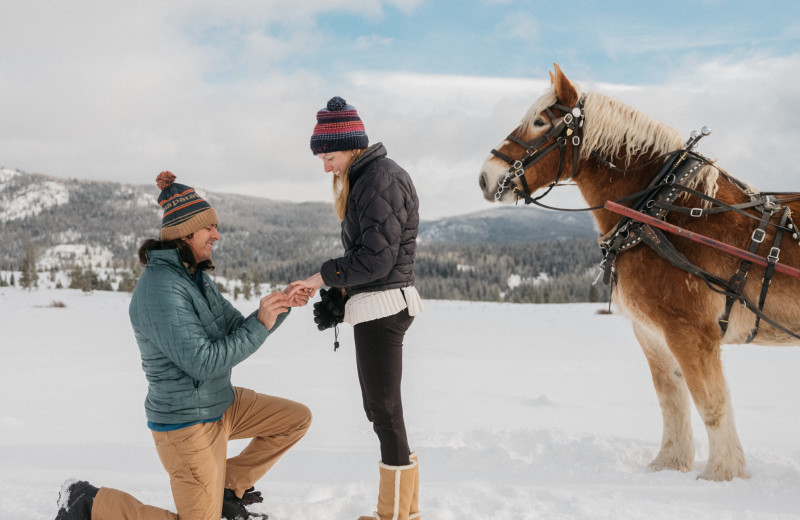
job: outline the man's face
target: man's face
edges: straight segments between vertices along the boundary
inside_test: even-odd
[[[211,225],[194,232],[191,238],[186,237],[181,239],[192,249],[196,264],[206,260],[210,260],[212,256],[212,249],[214,242],[220,239],[216,225]]]

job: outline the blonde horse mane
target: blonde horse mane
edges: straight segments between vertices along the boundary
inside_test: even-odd
[[[632,107],[610,97],[594,92],[589,92],[585,94],[584,109],[586,115],[579,158],[586,161],[593,151],[612,162],[616,156],[626,157],[624,167],[628,167],[634,155],[646,154],[652,157],[684,148],[684,142],[679,133],[672,127],[654,120],[649,116]],[[702,188],[705,194],[712,197],[716,194],[719,169],[707,163],[688,186],[693,189]],[[522,130],[527,131],[537,115],[557,102],[554,85],[550,90],[533,103],[522,121]],[[571,83],[579,97],[581,94],[580,87],[575,83]]]

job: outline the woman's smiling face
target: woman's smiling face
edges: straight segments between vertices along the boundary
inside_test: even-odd
[[[342,151],[328,152],[317,154],[318,157],[323,161],[324,169],[327,172],[339,176],[345,171],[349,164],[352,155],[352,151]]]

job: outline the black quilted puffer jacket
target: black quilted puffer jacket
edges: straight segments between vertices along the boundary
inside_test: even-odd
[[[345,217],[342,223],[342,242],[345,248],[344,256],[326,261],[320,271],[326,285],[333,287],[344,287],[350,295],[365,292],[413,286],[415,280],[413,270],[419,221],[418,210],[418,199],[414,185],[408,173],[386,156],[386,149],[380,142],[371,147],[351,165],[349,174],[350,188]]]

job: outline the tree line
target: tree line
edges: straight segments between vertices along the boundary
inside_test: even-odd
[[[607,299],[608,291],[603,285],[591,285],[601,256],[594,238],[554,239],[558,237],[594,235],[585,221],[512,209],[430,222],[428,235],[419,242],[415,267],[416,285],[424,298],[542,303],[600,301]],[[159,236],[159,216],[154,186],[135,186],[99,181],[64,180],[29,174],[20,175],[3,184],[4,197],[12,197],[57,181],[70,193],[68,203],[42,208],[25,218],[0,221],[0,273],[0,284],[19,284],[32,289],[49,277],[52,286],[66,276],[56,277],[55,269],[67,275],[69,281],[61,285],[86,290],[132,290],[141,271],[136,252],[143,238]],[[291,203],[230,194],[207,194],[220,217],[221,240],[215,246],[214,261],[218,268],[212,275],[233,297],[252,295],[262,284],[283,285],[317,272],[324,261],[341,255],[340,226],[328,202]],[[49,259],[48,272],[36,271],[36,256],[60,244],[86,244],[83,256],[52,267],[53,258]],[[113,260],[100,262],[92,258],[88,246],[104,248]],[[525,242],[493,243],[511,224],[516,239]]]
[[[528,244],[422,244],[418,247],[415,265],[416,285],[423,298],[453,300],[488,301],[518,303],[564,303],[608,301],[609,291],[602,283],[594,284],[601,255],[595,239],[568,239]],[[272,248],[270,253],[256,253],[251,241],[235,241],[215,253],[214,261],[218,268],[211,273],[222,290],[234,298],[255,296],[261,284],[281,286],[316,273],[324,261],[342,253],[330,240],[314,246],[307,241],[304,247],[289,248],[291,256],[279,253],[284,248]],[[70,281],[67,287],[85,290],[112,290],[112,272],[117,291],[132,291],[143,268],[130,258],[106,267],[104,275],[90,266],[70,266],[67,270]],[[23,287],[35,287],[39,278],[35,265],[35,249],[28,243],[20,260],[21,272],[18,282]],[[49,276],[54,279],[52,268]],[[0,279],[0,285],[8,282]]]
[[[423,297],[439,299],[498,301],[517,303],[565,303],[603,301],[609,298],[608,289],[601,284],[593,285],[597,266],[603,257],[594,239],[570,239],[528,244],[432,244],[421,247],[418,251],[416,270],[418,289]]]

